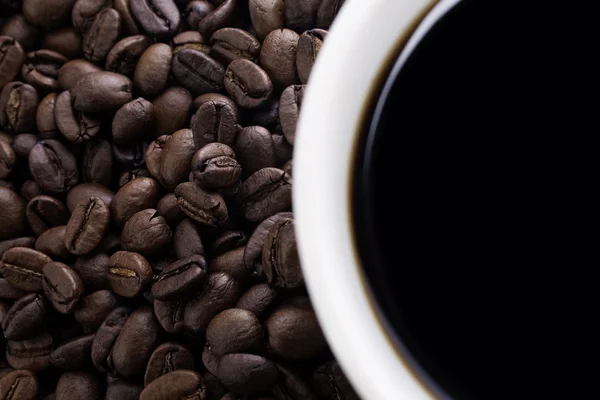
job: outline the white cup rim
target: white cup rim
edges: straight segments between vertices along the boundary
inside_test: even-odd
[[[347,0],[328,35],[311,74],[310,82],[305,95],[295,143],[293,178],[293,201],[299,252],[308,289],[325,335],[342,368],[361,397],[366,400],[397,399],[431,400],[441,396],[433,387],[422,381],[397,350],[376,310],[368,290],[354,243],[351,210],[352,171],[363,124],[375,93],[381,84],[381,77],[387,74],[401,47],[407,52],[439,18],[461,0]]]

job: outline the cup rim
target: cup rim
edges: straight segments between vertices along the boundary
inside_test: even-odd
[[[427,384],[399,352],[377,311],[369,290],[355,243],[351,208],[353,170],[364,124],[374,99],[402,51],[412,52],[419,38],[447,11],[461,0],[372,0],[367,3],[361,0],[347,0],[328,34],[312,72],[304,98],[296,137],[294,155],[293,197],[298,250],[307,287],[324,333],[341,366],[362,399],[395,399],[406,397],[417,400],[436,399],[440,394]]]

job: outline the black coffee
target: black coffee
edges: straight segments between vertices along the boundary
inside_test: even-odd
[[[561,280],[543,266],[559,265],[573,257],[573,229],[570,217],[579,200],[576,185],[568,183],[581,170],[570,148],[578,138],[574,126],[561,130],[586,116],[572,114],[566,103],[578,101],[557,87],[575,71],[560,69],[546,49],[553,46],[557,27],[537,21],[526,9],[519,18],[501,1],[463,1],[436,23],[403,65],[395,64],[369,115],[355,175],[354,206],[357,239],[368,279],[378,305],[402,354],[411,360],[422,380],[437,383],[441,398],[473,399],[514,398],[511,394],[548,389],[547,382],[535,378],[542,369],[551,367],[540,360],[548,358],[548,339],[560,322],[547,315],[558,300]],[[565,199],[564,193],[573,194],[573,199]]]

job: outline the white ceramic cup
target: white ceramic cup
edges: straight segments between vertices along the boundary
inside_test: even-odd
[[[373,306],[355,247],[351,213],[352,170],[356,161],[354,157],[372,92],[389,66],[389,60],[398,58],[398,47],[404,43],[399,60],[405,59],[436,21],[461,0],[347,0],[330,31],[311,74],[309,85],[305,95],[295,143],[293,195],[296,228],[300,256],[308,289],[323,329],[332,349],[352,384],[364,400],[416,400],[442,397],[432,387],[419,379],[389,340],[384,327]]]

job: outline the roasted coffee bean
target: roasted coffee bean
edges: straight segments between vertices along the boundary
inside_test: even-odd
[[[47,139],[56,138],[60,133],[55,120],[55,104],[57,97],[57,93],[50,93],[42,99],[38,105],[36,112],[36,122],[40,135],[40,139]]]
[[[296,131],[296,127],[299,117],[301,105],[304,94],[305,86],[303,85],[295,85],[287,88],[281,93],[279,115],[283,132],[287,141],[293,145],[294,143]]]
[[[6,348],[6,359],[11,367],[18,369],[27,369],[33,372],[39,372],[45,370],[50,365],[49,354],[51,353],[53,345],[53,340],[51,335],[45,332],[21,341],[14,341],[8,340]]]
[[[0,179],[6,179],[10,175],[14,168],[17,161],[17,155],[13,149],[14,141],[12,146],[8,143],[2,140],[0,143]]]
[[[261,41],[271,32],[275,30],[284,28],[284,20],[285,15],[284,0],[249,0],[249,11],[253,26],[256,32],[257,36]]]
[[[199,23],[203,19],[214,10],[215,7],[208,1],[193,0],[188,3],[186,7],[183,15],[188,25],[193,29],[197,29]]]
[[[173,50],[174,54],[185,48],[190,48],[198,50],[203,52],[209,54],[211,48],[205,42],[202,36],[199,32],[191,30],[183,32],[174,37],[172,42],[173,46]],[[202,2],[206,4],[211,4],[206,2]]]
[[[192,119],[191,126],[197,151],[209,143],[218,142],[233,148],[238,133],[240,117],[238,109],[235,103],[228,97],[218,94],[211,93],[197,97],[195,103],[198,109]]]
[[[225,387],[237,393],[251,395],[267,391],[274,386],[278,376],[278,371],[276,365],[271,361],[261,356],[257,355],[241,353],[232,353],[222,357],[219,363],[218,370],[218,376]]]
[[[231,23],[235,16],[236,8],[238,6],[239,0],[222,0],[216,8],[198,22],[197,26],[193,27],[196,29],[206,37],[210,37],[214,32],[226,26]]]
[[[159,38],[168,38],[174,36],[179,30],[181,20],[179,11],[173,0],[130,0],[129,3],[130,10],[135,20],[144,31],[150,35]]]
[[[43,195],[33,198],[28,202],[26,210],[26,216],[30,227],[34,233],[38,236],[46,230],[57,226],[66,225],[69,219],[69,213],[65,205],[59,200],[53,197]]]
[[[276,166],[276,155],[274,142],[271,133],[266,129],[260,126],[250,126],[242,129],[239,133],[235,147],[235,151],[238,159],[245,173],[250,175],[263,168],[272,167]]]
[[[191,352],[185,347],[177,343],[171,342],[167,342],[157,347],[152,354],[148,362],[144,378],[144,385],[147,386],[152,382],[161,376],[177,370],[194,370],[194,360]]]
[[[69,0],[65,1],[57,0],[23,0],[23,13],[26,19],[32,24],[46,30],[50,30],[61,26],[68,22],[71,12],[75,0]]]
[[[58,72],[58,79],[61,89],[65,90],[69,90],[75,87],[76,84],[81,77],[90,73],[103,71],[102,69],[96,65],[89,62],[89,61],[81,59],[77,59],[69,61],[62,66]]]
[[[207,343],[204,348],[202,352],[202,361],[206,369],[212,374],[217,375],[218,373],[218,366],[220,358],[213,354],[210,347],[208,343]]]
[[[38,380],[33,372],[26,370],[15,370],[0,379],[0,398],[8,400],[35,400],[38,389]]]
[[[141,393],[143,389],[143,387],[134,383],[128,382],[124,380],[118,380],[109,383],[106,388],[104,400],[138,400]]]
[[[86,142],[82,162],[82,177],[85,182],[96,183],[107,187],[111,184],[113,163],[112,148],[110,143],[104,140],[92,140]]]
[[[256,63],[260,54],[260,42],[249,33],[243,30],[235,28],[222,28],[214,33],[210,40],[211,49],[210,54],[216,59],[226,65],[237,59],[246,59]]]
[[[322,365],[315,370],[312,376],[313,386],[319,397],[325,400],[359,400],[360,398],[356,393],[345,376],[337,361],[331,361]]]
[[[11,340],[21,340],[35,335],[39,330],[47,321],[51,310],[51,306],[42,295],[33,293],[24,296],[17,300],[7,312],[2,321],[2,330],[6,339]]]
[[[65,236],[65,244],[67,248],[72,254],[79,255],[85,255],[89,253],[97,247],[108,229],[110,221],[110,212],[108,206],[98,197],[90,197],[77,205],[73,211],[67,225]]]
[[[212,248],[211,254],[215,257],[224,253],[228,251],[236,249],[242,247],[244,247],[247,242],[248,238],[244,232],[240,231],[225,231],[217,237],[213,243]]]
[[[99,376],[93,372],[81,371],[70,371],[62,374],[56,386],[56,400],[84,399],[91,400],[99,400],[103,399],[103,386]]]
[[[181,208],[177,205],[177,197],[172,193],[170,193],[161,198],[158,203],[157,208],[159,214],[163,216],[171,228],[172,226],[173,230],[179,223],[185,219],[186,215]]]
[[[96,17],[101,11],[111,6],[111,0],[77,0],[74,5],[72,11],[72,20],[73,26],[79,30],[84,36],[87,31],[88,32]]]
[[[58,91],[59,87],[58,76],[58,72],[62,65],[67,62],[67,58],[61,54],[51,50],[44,49],[28,53],[24,62],[22,69],[22,75],[25,81],[33,86],[42,92],[49,92]]]
[[[150,175],[160,182],[161,177],[160,173],[162,156],[165,147],[167,143],[171,136],[169,135],[162,135],[152,142],[149,145],[146,152],[146,165],[149,171]]]
[[[205,400],[317,400],[303,378],[331,359],[308,297],[289,297],[305,294],[293,227],[290,175],[295,132],[304,86],[326,33],[316,27],[318,18],[337,13],[335,1],[315,0],[192,0],[0,0],[0,259],[0,323],[7,338],[5,361],[0,360],[0,388],[13,367],[40,372],[39,387],[27,396],[47,400],[75,398],[114,400],[201,398]],[[200,355],[206,371],[199,375]],[[42,299],[42,308],[31,299]]]
[[[25,56],[22,48],[18,41],[9,36],[0,36],[0,89],[17,77],[21,69]]]
[[[71,313],[79,301],[83,293],[83,284],[80,278],[71,268],[64,264],[57,262],[52,262],[45,265],[43,271],[43,291],[47,298],[58,312],[65,314]]]
[[[280,87],[286,87],[294,84],[298,81],[296,66],[296,55],[299,36],[297,33],[289,29],[279,29],[271,32],[265,39],[262,46],[260,57],[261,66],[268,74],[274,83]]]
[[[80,78],[75,86],[71,91],[73,106],[76,110],[83,112],[109,112],[118,110],[123,105],[132,100],[133,83],[125,76],[120,74],[104,71],[106,72],[93,72],[85,75]]]
[[[227,91],[241,108],[255,108],[259,107],[267,101],[271,95],[273,90],[273,85],[270,78],[264,70],[254,63],[245,59],[239,59],[231,62],[226,70],[224,82]]]
[[[13,190],[0,186],[0,220],[3,222],[0,225],[0,240],[12,239],[21,235],[26,230],[27,223],[25,215],[26,211],[26,202],[16,193]]]
[[[167,301],[155,300],[153,301],[154,313],[160,325],[167,333],[174,334],[181,332],[184,328],[184,311],[187,304],[181,300]]]
[[[136,35],[140,34],[140,29],[134,19],[130,9],[129,4],[130,0],[113,0],[113,8],[119,13],[121,20],[121,24],[122,30],[125,36]]]
[[[67,262],[71,261],[72,257],[73,257],[66,247],[64,241],[66,230],[66,225],[62,225],[45,230],[37,239],[34,246],[35,250],[43,253],[55,260]]]
[[[34,129],[35,115],[39,100],[37,92],[33,86],[20,82],[10,82],[4,86],[0,94],[0,127],[10,133],[25,133]]]
[[[113,153],[115,160],[127,167],[132,167],[139,168],[145,164],[145,155],[148,146],[148,142],[144,140],[139,140],[134,143],[128,146],[124,146],[118,145],[113,143]]]
[[[162,301],[173,300],[179,297],[183,297],[195,291],[202,284],[204,279],[208,274],[208,266],[203,256],[196,254],[179,260],[165,268],[160,274],[152,287],[152,293],[155,298]]]
[[[190,129],[182,129],[172,134],[169,139],[165,144],[161,155],[160,168],[160,180],[163,186],[170,190],[176,189],[177,185],[187,180],[189,176],[191,160],[195,150],[193,134]]]
[[[144,373],[148,361],[153,351],[160,342],[161,332],[160,327],[154,316],[151,307],[144,306],[135,310],[129,317],[123,326],[114,344],[111,357],[116,372],[127,378],[131,378]]]
[[[327,31],[320,29],[312,29],[304,32],[300,37],[298,43],[296,57],[296,65],[299,77],[302,83],[306,84],[313,66],[324,41]]]
[[[260,283],[248,289],[240,299],[236,305],[236,308],[248,310],[261,319],[265,315],[274,304],[279,297],[280,292],[266,283]]]
[[[208,276],[202,289],[198,292],[198,296],[188,302],[185,308],[184,315],[184,323],[186,328],[193,332],[197,332],[204,331],[212,319],[219,313],[234,306],[241,294],[241,286],[234,278],[227,274],[218,272],[219,273],[212,273]]]
[[[124,145],[132,143],[138,140],[143,136],[153,132],[153,128],[155,117],[152,103],[142,98],[138,98],[122,106],[116,113],[112,123],[112,132],[113,140],[118,144]]]
[[[154,179],[146,177],[140,177],[129,182],[121,187],[121,188],[116,194],[110,207],[112,219],[117,226],[123,226],[135,213],[155,206],[159,199],[159,185]]]
[[[125,323],[133,311],[132,309],[124,307],[119,307],[111,311],[97,331],[92,344],[91,351],[92,362],[97,370],[103,372],[114,372],[111,357],[111,353],[115,342]]]
[[[135,297],[141,294],[145,288],[151,282],[153,273],[151,265],[148,262],[141,254],[125,251],[118,251],[110,257],[108,264],[108,272],[107,277],[110,288],[116,293],[124,297]]]
[[[180,84],[188,89],[195,95],[221,91],[224,86],[224,81],[225,69],[221,64],[203,52],[190,48],[179,51],[173,58],[171,67],[174,75]]]
[[[42,190],[38,183],[32,180],[28,180],[22,183],[20,194],[23,199],[28,202],[33,198],[37,196],[42,195]]]
[[[107,317],[118,305],[118,298],[112,291],[106,290],[101,290],[92,293],[83,298],[79,306],[75,311],[74,317],[81,325],[92,328],[100,326]]]
[[[136,252],[148,257],[153,257],[159,255],[166,246],[170,244],[172,237],[172,232],[165,220],[155,209],[147,209],[135,213],[127,222],[124,226],[121,237],[121,245],[124,250]]]
[[[12,149],[15,155],[27,159],[29,154],[29,153],[38,140],[36,136],[32,134],[28,134],[24,133],[15,136],[12,144]],[[11,167],[10,162],[12,161],[13,163],[17,161],[11,156],[10,151],[11,146],[4,147],[0,141],[0,161],[0,171],[3,169],[3,162],[5,170]],[[1,176],[2,172],[0,172]]]
[[[317,400],[317,398],[312,391],[305,380],[297,373],[291,369],[278,363],[277,367],[279,374],[277,383],[271,391],[276,400]],[[343,398],[335,400],[344,400]]]
[[[196,372],[188,370],[178,370],[166,374],[156,379],[145,387],[140,396],[140,400],[166,400],[189,399],[204,399],[206,395],[206,387],[202,379],[201,375]]]
[[[132,78],[138,61],[141,56],[148,47],[153,43],[150,37],[142,35],[127,36],[115,44],[107,55],[105,68],[109,71],[118,73]],[[124,2],[129,0],[120,0]]]
[[[105,253],[100,253],[89,256],[79,256],[73,265],[73,269],[81,279],[87,292],[91,292],[109,288],[107,277],[109,256]]]
[[[265,323],[265,327],[267,331],[269,349],[276,355],[285,359],[298,361],[307,360],[317,356],[325,349],[327,345],[318,323],[315,313],[307,309],[288,305],[286,306],[281,306],[268,317]]]
[[[76,205],[89,197],[99,197],[109,207],[115,195],[110,189],[95,183],[83,183],[74,187],[68,193],[66,201],[67,208],[71,213],[75,209]]]
[[[252,222],[258,222],[263,220],[276,213],[288,210],[291,205],[291,177],[281,170],[274,168],[264,168],[251,175],[244,183],[241,189],[240,195],[242,203],[242,208],[246,219]]]
[[[228,210],[225,201],[221,195],[215,192],[209,192],[202,189],[194,182],[184,182],[175,188],[175,193],[179,207],[184,211],[184,213],[194,220],[203,224],[216,227],[224,223],[228,217]]]
[[[31,150],[29,156],[29,168],[32,176],[45,193],[64,195],[78,183],[79,178],[77,162],[73,154],[63,145],[58,141],[50,139],[39,141]]]
[[[121,19],[119,13],[115,10],[111,8],[105,8],[97,14],[89,29],[85,34],[83,44],[83,51],[85,58],[93,62],[98,63],[104,61],[109,52],[118,40],[121,32]]]
[[[82,39],[80,36],[78,31],[72,26],[66,26],[47,33],[43,38],[41,46],[42,48],[54,51],[61,54],[68,59],[73,59],[79,57],[82,53]]]
[[[262,265],[264,274],[267,280],[272,286],[287,289],[293,289],[303,286],[304,282],[298,254],[294,228],[294,221],[291,219],[278,220],[271,228],[265,241],[262,253]]]
[[[317,14],[316,27],[323,29],[329,29],[334,19],[343,5],[346,0],[322,0],[318,10]]]
[[[22,297],[28,293],[11,285],[6,279],[0,277],[0,299],[16,300]]]
[[[225,272],[232,276],[239,281],[244,283],[248,281],[251,277],[250,271],[245,267],[244,258],[244,247],[240,247],[238,248],[227,252],[214,258],[213,259],[210,264],[210,270],[213,272]]]
[[[156,43],[147,48],[140,57],[135,69],[133,81],[136,88],[145,96],[150,97],[154,97],[161,93],[165,88],[168,80],[173,56],[171,47],[163,43]],[[169,0],[135,0],[138,1],[171,1]]]
[[[219,357],[230,353],[249,352],[251,353],[260,350],[264,339],[264,333],[261,324],[258,319],[252,312],[241,309],[231,308],[220,313],[212,319],[206,330],[206,336],[207,342],[214,354]]]
[[[200,232],[197,226],[190,219],[185,219],[179,223],[174,231],[173,242],[175,254],[178,259],[183,259],[195,255],[205,256],[205,251]]]
[[[101,122],[95,117],[89,114],[78,111],[73,106],[73,98],[70,91],[63,91],[56,99],[54,109],[54,116],[55,122],[59,130],[66,139],[74,143],[80,143],[92,139],[99,133],[101,126]]]
[[[91,349],[93,341],[95,337],[95,333],[70,340],[62,344],[53,351],[50,355],[50,361],[52,365],[60,369],[69,370],[83,369],[91,365]]]
[[[169,88],[156,98],[153,102],[155,117],[154,133],[156,138],[164,135],[169,135],[179,130],[188,126],[193,110],[193,100],[189,91],[184,88],[175,86]]]
[[[33,248],[35,241],[35,237],[22,237],[18,238],[0,241],[0,259],[8,249],[15,247],[22,247]]]
[[[29,248],[17,247],[8,250],[4,253],[0,267],[0,271],[6,280],[12,285],[19,289],[29,292],[38,292],[42,290],[42,273],[44,265],[52,261],[49,257],[42,253]]]

